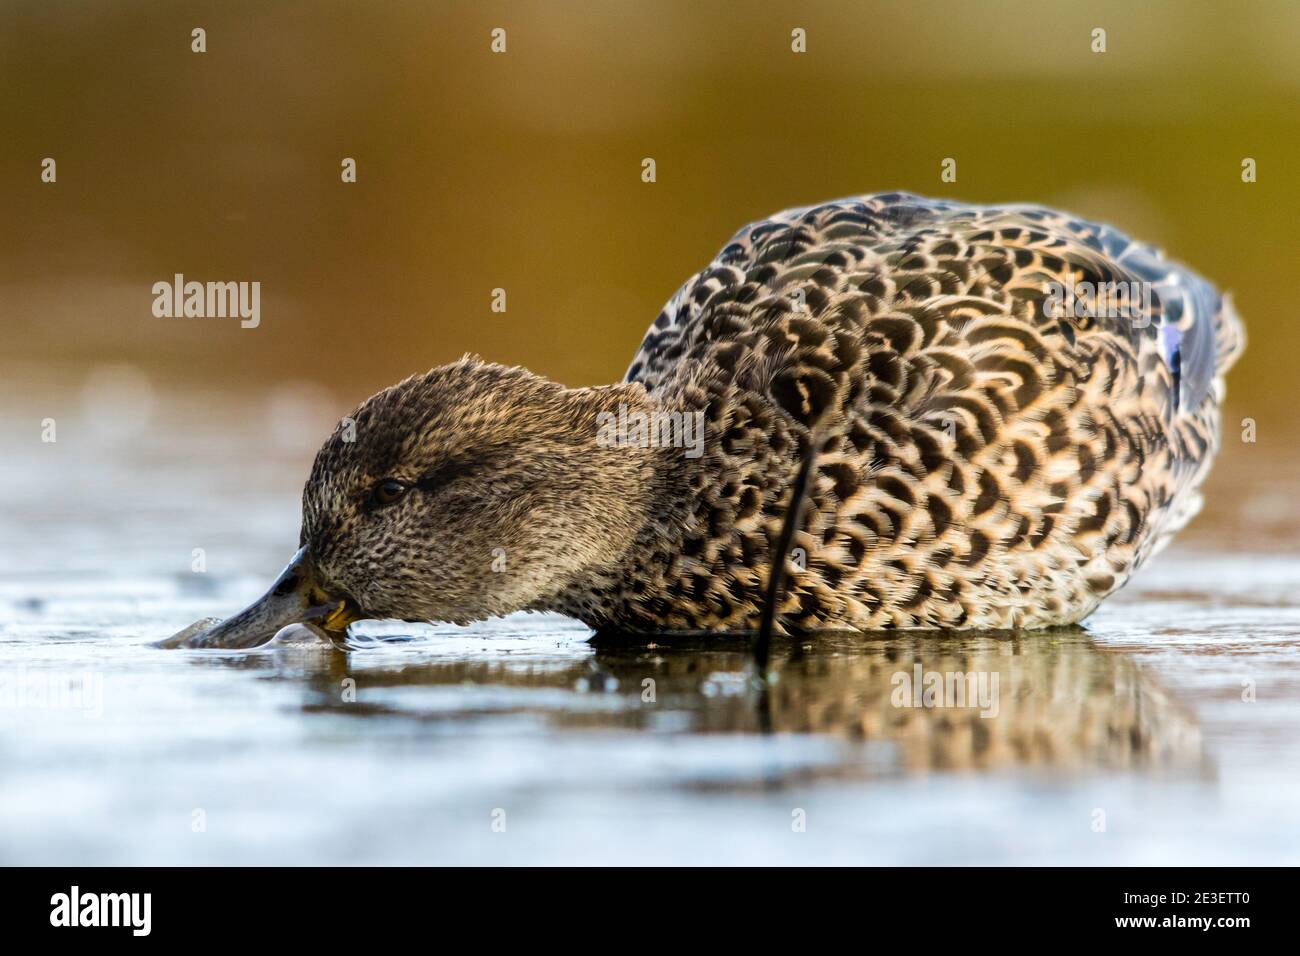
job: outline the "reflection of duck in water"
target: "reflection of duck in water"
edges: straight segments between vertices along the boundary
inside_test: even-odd
[[[815,732],[831,729],[868,740],[887,740],[897,746],[901,763],[909,769],[974,769],[1025,764],[1060,767],[1198,764],[1202,759],[1200,731],[1193,719],[1155,682],[1124,655],[1099,650],[1085,635],[1068,630],[1015,638],[957,638],[937,641],[921,636],[903,636],[882,642],[861,656],[809,659],[806,666],[824,669],[825,683],[810,695],[811,682],[782,680],[771,689],[772,724],[785,730]]]
[[[686,283],[654,322],[621,385],[571,390],[527,372],[468,359],[409,379],[368,399],[325,441],[304,489],[300,555],[261,602],[225,624],[177,641],[192,646],[251,646],[293,621],[312,619],[338,630],[359,616],[466,622],[523,609],[557,610],[595,626],[647,631],[744,631],[757,623],[781,526],[805,450],[815,452],[809,502],[793,542],[802,554],[778,611],[786,630],[1045,627],[1080,621],[1193,516],[1216,445],[1224,374],[1242,347],[1242,330],[1228,303],[1196,275],[1110,228],[1032,206],[980,207],[893,193],[786,211],[739,231],[711,264]]]
[[[529,712],[561,726],[698,733],[761,732],[829,734],[891,746],[899,769],[983,769],[1026,765],[1065,768],[1144,766],[1204,770],[1200,728],[1152,678],[1124,655],[1099,649],[1080,629],[1062,629],[1022,637],[899,635],[884,640],[844,634],[824,635],[801,648],[784,645],[772,662],[773,681],[767,687],[753,684],[748,645],[720,636],[657,647],[597,646],[592,657],[561,667],[535,667],[504,656],[428,660],[404,651],[400,668],[385,653],[324,653],[302,658],[318,692],[312,706],[354,714],[423,716],[433,720],[461,719],[439,696],[437,707],[422,715],[419,694],[403,692],[400,706],[387,707],[385,689],[477,686],[493,689],[605,690],[608,705],[596,708],[571,695],[495,695],[496,706]],[[943,689],[936,697],[911,694],[918,669],[924,685],[936,674]],[[356,703],[340,703],[339,682],[347,676],[356,679]],[[976,690],[964,699],[948,695],[956,684]],[[994,695],[980,700],[981,686]]]

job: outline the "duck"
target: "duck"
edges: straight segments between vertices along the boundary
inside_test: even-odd
[[[617,384],[575,388],[471,355],[389,386],[361,403],[323,442],[303,489],[299,550],[265,595],[229,620],[188,633],[172,646],[251,648],[298,622],[336,637],[364,618],[470,623],[521,611],[550,611],[578,619],[599,633],[751,633],[765,624],[780,635],[907,630],[1032,630],[1072,625],[1084,619],[1170,541],[1202,506],[1201,487],[1219,447],[1225,375],[1245,346],[1244,330],[1229,297],[1185,267],[1108,226],[1035,205],[980,205],[887,192],[785,210],[740,229],[661,309]]]

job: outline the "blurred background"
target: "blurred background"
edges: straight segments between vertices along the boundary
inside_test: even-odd
[[[0,707],[0,863],[505,861],[1300,862],[1300,583],[1294,286],[1300,254],[1300,5],[1293,2],[769,2],[254,2],[0,0],[0,670],[68,682],[83,671],[105,678],[102,720],[72,710]],[[618,380],[660,306],[745,223],[791,206],[892,189],[975,202],[1036,202],[1106,221],[1165,249],[1235,296],[1251,341],[1229,380],[1223,444],[1199,519],[1081,630],[1070,634],[824,643],[784,661],[773,700],[751,692],[746,647],[593,649],[577,623],[517,617],[340,655],[288,648],[234,658],[142,648],[203,616],[230,614],[264,589],[298,542],[298,494],[316,448],[337,419],[378,388],[471,351],[577,386]],[[997,722],[884,706],[893,667],[982,668],[1003,675],[1010,694]],[[260,321],[154,317],[154,283],[186,280],[261,283]],[[487,829],[490,809],[508,806],[520,839],[502,842]],[[790,807],[812,808],[808,842],[790,841]],[[661,706],[642,706],[645,676],[660,679]],[[362,687],[359,704],[337,700],[345,676]],[[1095,830],[1096,807],[1109,813],[1111,837]],[[210,833],[193,829],[195,811],[212,812]],[[807,53],[791,52],[792,30],[806,31]],[[957,160],[957,182],[940,181],[946,157]],[[1242,182],[1243,159],[1257,163],[1258,182]],[[44,159],[56,160],[57,182],[42,182]]]
[[[248,416],[246,405],[218,400],[234,392],[266,411],[272,444],[314,447],[331,422],[377,388],[470,351],[577,385],[618,380],[658,308],[740,225],[786,207],[852,194],[900,189],[976,202],[1035,201],[1109,222],[1168,251],[1235,296],[1252,344],[1230,379],[1229,439],[1250,416],[1275,468],[1289,460],[1293,362],[1300,340],[1291,299],[1300,246],[1297,152],[1300,141],[1300,6],[1290,2],[1211,3],[907,2],[700,3],[696,2],[119,2],[111,4],[4,0],[0,8],[0,313],[0,376],[37,417],[75,408],[120,426],[156,424],[164,391],[202,389],[209,417]],[[236,320],[155,318],[152,285],[179,273],[188,280],[261,282],[261,326],[244,330]],[[957,159],[957,182],[939,180],[944,157]],[[43,158],[57,160],[57,183],[41,182]],[[1242,183],[1244,157],[1257,161],[1258,182]],[[343,158],[356,159],[357,182],[341,182]],[[807,53],[791,52],[793,29],[806,30]],[[192,29],[206,30],[206,53],[192,53]],[[657,181],[642,182],[642,159],[655,159]],[[506,52],[491,52],[493,29],[505,29]],[[495,288],[506,290],[507,312],[491,311]],[[1093,29],[1106,30],[1106,52],[1094,53]],[[1241,460],[1244,483],[1259,464]]]

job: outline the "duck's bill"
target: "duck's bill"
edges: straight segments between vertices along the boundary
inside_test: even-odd
[[[268,642],[284,627],[297,623],[309,624],[331,636],[342,637],[350,623],[363,617],[357,603],[345,595],[331,594],[321,586],[318,573],[309,553],[303,547],[296,555],[264,595],[232,618],[203,627],[190,627],[156,645],[167,648],[252,648]]]

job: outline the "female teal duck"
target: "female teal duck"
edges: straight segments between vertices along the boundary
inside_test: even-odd
[[[741,631],[755,628],[796,478],[807,460],[807,506],[797,511],[775,620],[787,632],[834,628],[1038,628],[1080,621],[1169,540],[1200,508],[1199,490],[1217,447],[1224,374],[1243,349],[1243,331],[1228,301],[1196,275],[1109,227],[1031,206],[984,207],[888,193],[786,211],[740,230],[708,266],[687,281],[652,324],[622,384],[570,390],[528,372],[467,358],[394,385],[365,401],[323,444],[304,490],[300,552],[266,596],[230,621],[179,641],[190,646],[251,646],[290,622],[308,620],[335,632],[360,617],[467,622],[524,609],[559,611],[595,627],[642,631]]]

